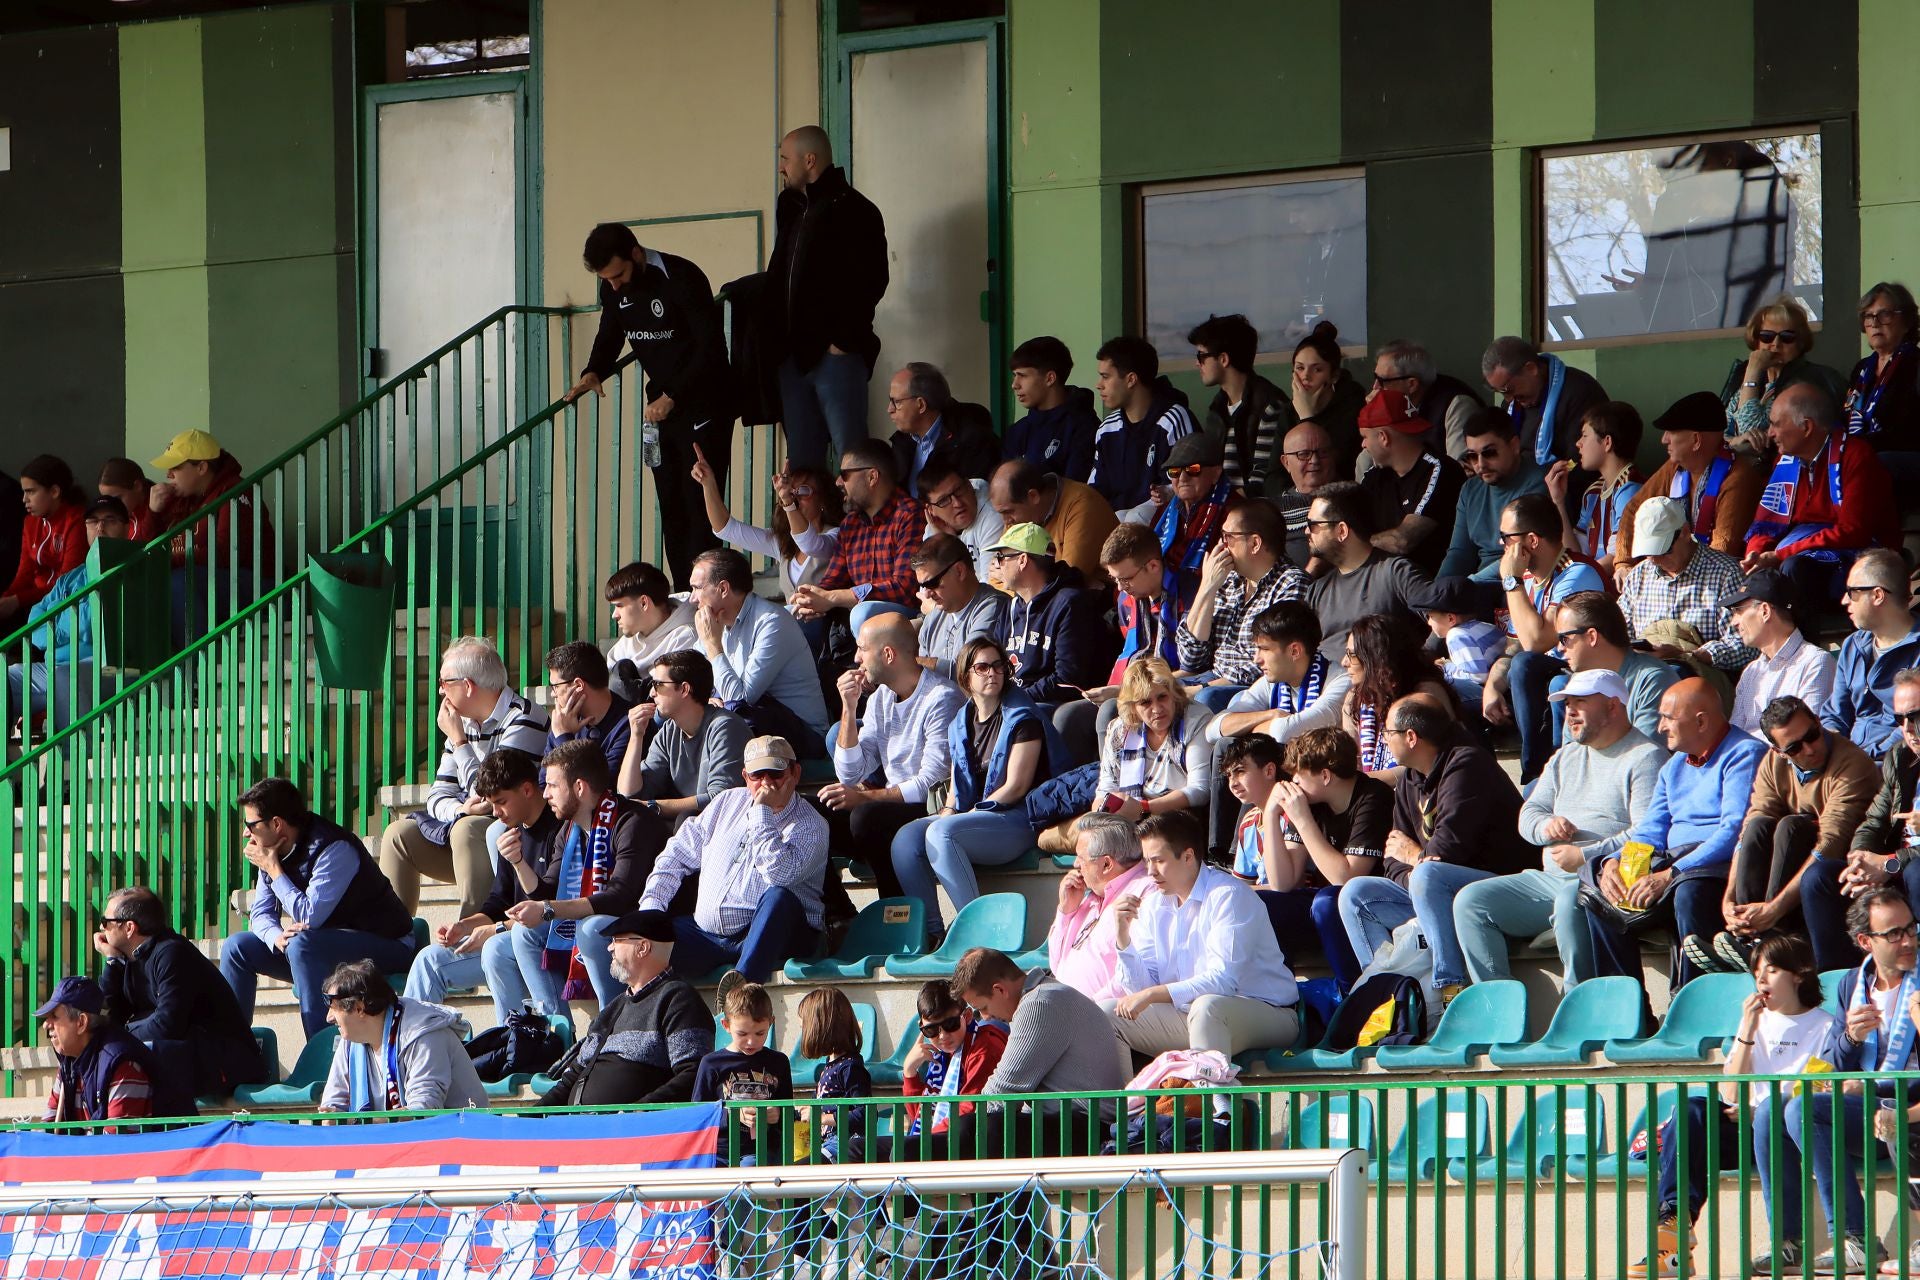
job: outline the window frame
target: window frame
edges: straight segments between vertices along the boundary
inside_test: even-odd
[[[1532,149],[1530,211],[1526,232],[1532,243],[1526,262],[1532,276],[1527,298],[1532,310],[1531,338],[1541,352],[1589,351],[1680,342],[1745,340],[1745,326],[1619,335],[1564,341],[1552,337],[1548,322],[1547,163],[1552,160],[1728,141],[1749,141],[1806,135],[1819,139],[1822,196],[1827,188],[1827,132],[1819,120],[1728,129],[1595,140],[1583,143]],[[1831,310],[1831,301],[1824,297],[1826,272],[1824,203],[1823,199],[1821,276],[1823,312]],[[1808,328],[1816,335],[1824,330],[1825,319],[1813,319]]]
[[[1146,204],[1149,197],[1343,180],[1360,180],[1364,196],[1367,173],[1364,163],[1300,169],[1260,171],[1252,173],[1136,183],[1130,188],[1131,238],[1131,318],[1133,331],[1144,336],[1148,331],[1149,300],[1146,265]],[[1293,349],[1269,350],[1264,347],[1255,354],[1255,364],[1292,364]],[[1343,359],[1365,358],[1372,349],[1364,343],[1354,344],[1343,341],[1340,348]],[[1362,261],[1369,275],[1362,283],[1363,297],[1370,287],[1370,261]]]

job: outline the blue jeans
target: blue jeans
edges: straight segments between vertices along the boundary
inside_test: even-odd
[[[1510,978],[1508,937],[1530,938],[1550,927],[1554,930],[1564,976],[1563,991],[1594,975],[1593,947],[1585,913],[1579,904],[1579,877],[1534,869],[1478,882],[1462,888],[1454,900],[1454,927],[1470,982]]]
[[[482,965],[497,1013],[504,1021],[505,1012],[519,1011],[523,1004],[531,1004],[540,1013],[566,1015],[570,1010],[564,995],[566,971],[541,966],[551,924],[541,923],[528,927],[517,927],[490,940],[481,950]],[[617,917],[597,914],[576,921],[575,944],[598,1003],[603,1007],[625,987],[611,976],[610,943],[605,933]]]
[[[305,1034],[310,1038],[327,1025],[327,1003],[323,995],[325,982],[339,964],[363,959],[373,961],[384,975],[406,972],[414,951],[413,937],[389,938],[358,930],[333,928],[304,929],[286,940],[283,952],[250,931],[229,936],[222,944],[218,965],[244,1015],[250,1022],[255,1008],[258,975],[290,981],[299,1004]]]
[[[1688,1130],[1688,1178],[1686,1216],[1689,1223],[1695,1219],[1706,1202],[1717,1172],[1739,1167],[1739,1125],[1721,1109],[1717,1097],[1688,1096],[1686,1103],[1659,1132],[1658,1204],[1661,1217],[1679,1217],[1680,1209],[1678,1144],[1676,1126],[1684,1122]],[[1752,1143],[1770,1220],[1781,1223],[1786,1238],[1797,1238],[1800,1224],[1800,1182],[1798,1152],[1788,1143],[1781,1152],[1787,1184],[1781,1187],[1782,1199],[1776,1205],[1771,1184],[1770,1148],[1767,1130],[1771,1123],[1771,1099],[1763,1094],[1754,1110]],[[1718,1167],[1709,1167],[1707,1144],[1709,1122],[1719,1126]]]
[[[1796,1160],[1810,1158],[1831,1233],[1858,1236],[1864,1232],[1864,1207],[1857,1170],[1864,1163],[1862,1119],[1868,1102],[1860,1093],[1842,1094],[1840,1117],[1846,1164],[1840,1186],[1844,1228],[1836,1221],[1835,1170],[1833,1166],[1834,1114],[1832,1092],[1785,1098],[1781,1113],[1788,1141],[1795,1149]],[[1811,1113],[1807,1139],[1812,1145],[1811,1152],[1800,1148],[1804,1110]],[[1796,1176],[1792,1196],[1795,1202],[1792,1216],[1782,1221],[1798,1222],[1798,1180]],[[1891,1158],[1884,1143],[1874,1143],[1882,1162],[1890,1166]],[[1762,1140],[1761,1117],[1756,1114],[1756,1149]],[[1764,1170],[1768,1162],[1756,1153]]]
[[[944,936],[937,889],[944,885],[957,911],[980,896],[974,867],[1008,864],[1034,846],[1034,832],[1022,808],[998,811],[978,811],[919,819],[900,829],[892,843],[892,863],[904,892],[923,901],[930,934]]]
[[[1310,930],[1316,935],[1335,978],[1343,990],[1350,990],[1359,978],[1360,966],[1339,913],[1340,886],[1323,886],[1319,888],[1299,888],[1289,891],[1258,890],[1258,895],[1264,905],[1284,955],[1292,955],[1302,949],[1293,941]]]
[[[46,715],[51,704],[52,711],[45,730],[49,733],[64,728],[74,714],[84,715],[93,705],[93,674],[91,661],[75,665],[56,663],[52,668],[52,695],[50,700],[48,684],[49,669],[43,655],[30,664],[14,664],[7,667],[7,714],[11,717]],[[111,677],[101,677],[101,698],[111,697],[117,690],[118,680]]]
[[[673,971],[688,982],[696,982],[717,968],[732,967],[754,982],[766,982],[785,961],[810,952],[818,942],[818,931],[807,923],[803,903],[790,889],[776,887],[763,894],[751,923],[743,933],[728,937],[709,933],[695,924],[691,916],[676,916],[673,920],[676,936],[672,960]]]
[[[1248,686],[1235,684],[1208,684],[1192,689],[1192,699],[1217,715],[1224,710],[1233,697],[1244,690]]]
[[[1845,914],[1853,899],[1840,893],[1839,878],[1847,864],[1842,858],[1810,858],[1800,881],[1801,908],[1816,965],[1821,971],[1858,966],[1862,957],[1846,925]],[[1909,902],[1920,902],[1920,859],[1905,864],[1900,879],[1890,882],[1894,888],[1903,888]]]
[[[416,954],[409,969],[403,995],[408,999],[431,1003],[444,1003],[449,990],[476,988],[485,980],[483,949],[478,948],[466,953],[456,953],[452,948],[435,942]]]
[[[1677,878],[1668,888],[1675,938],[1683,940],[1692,933],[1709,940],[1726,928],[1721,907],[1727,884],[1725,876],[1706,875]],[[1626,975],[1641,980],[1644,976],[1639,938],[1622,933],[1589,912],[1587,919],[1594,948],[1596,976]],[[1682,951],[1675,986],[1682,986],[1699,973]],[[1677,857],[1684,851],[1669,850]]]
[[[1375,953],[1385,947],[1398,925],[1417,917],[1433,956],[1433,986],[1437,988],[1465,984],[1469,979],[1454,927],[1453,912],[1455,895],[1469,884],[1492,878],[1490,872],[1443,862],[1426,862],[1415,867],[1405,889],[1383,876],[1366,876],[1351,881],[1342,888],[1339,900],[1340,915],[1360,967],[1370,964]]]
[[[1529,782],[1539,775],[1554,749],[1548,696],[1553,677],[1567,671],[1567,665],[1562,659],[1546,654],[1523,650],[1514,655],[1509,670],[1509,696],[1521,742],[1521,782]]]
[[[782,361],[777,372],[789,467],[814,466],[832,475],[846,449],[868,437],[868,383],[870,374],[863,356],[826,353],[812,369],[802,373],[791,357]]]

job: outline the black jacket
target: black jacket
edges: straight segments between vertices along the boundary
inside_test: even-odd
[[[940,436],[934,446],[929,462],[942,461],[954,467],[964,478],[985,480],[1002,459],[999,439],[994,433],[990,413],[981,405],[955,401],[947,404],[941,413],[939,423]],[[917,443],[914,437],[903,431],[894,431],[889,440],[896,462],[896,481],[906,486]],[[911,494],[917,498],[921,496],[916,487]]]
[[[1491,753],[1459,734],[1453,742],[1442,745],[1431,771],[1424,775],[1407,768],[1395,789],[1394,828],[1421,845],[1423,854],[1444,862],[1506,876],[1539,866],[1539,850],[1517,834],[1521,795],[1508,774]],[[1386,874],[1404,884],[1405,864],[1389,861]]]
[[[616,808],[611,837],[612,866],[607,877],[588,898],[592,914],[620,916],[636,909],[658,856],[671,836],[666,821],[651,808],[625,796],[614,795]],[[587,838],[578,825],[568,824],[556,836],[555,851],[532,897],[538,900],[557,900],[564,852],[570,840]],[[682,900],[676,897],[673,909],[678,911]]]
[[[1062,404],[1051,410],[1032,410],[1009,427],[1002,442],[1003,456],[1008,459],[1022,458],[1046,473],[1061,475],[1085,483],[1093,464],[1093,439],[1101,417],[1095,412],[1093,392],[1086,388],[1069,386]]]
[[[1251,373],[1240,405],[1230,414],[1225,390],[1216,393],[1208,408],[1204,429],[1225,444],[1225,472],[1249,496],[1264,496],[1267,477],[1280,460],[1284,438],[1298,419],[1288,396],[1266,377]],[[1276,493],[1288,487],[1287,481],[1276,486]]]
[[[600,324],[586,369],[605,380],[611,376],[623,342],[630,343],[646,377],[646,397],[650,401],[665,393],[674,400],[673,422],[730,421],[728,372],[720,309],[706,276],[697,265],[682,257],[646,249],[625,287],[618,290],[603,280],[599,282]]]
[[[627,990],[615,996],[593,1020],[586,1033],[551,1070],[556,1085],[540,1098],[540,1106],[615,1105],[690,1101],[700,1060],[714,1049],[714,1016],[692,986],[670,973],[660,974],[637,993]]]
[[[171,931],[145,940],[128,960],[108,960],[101,980],[108,1014],[141,1041],[179,1041],[191,1043],[197,1068],[191,1091],[196,1094],[229,1093],[235,1084],[264,1082],[267,1070],[249,1026],[227,982],[212,961],[185,938]]]
[[[521,829],[520,850],[522,861],[531,869],[537,880],[534,890],[529,893],[522,888],[515,866],[503,858],[497,859],[495,882],[488,896],[479,907],[479,911],[497,924],[505,922],[507,909],[523,900],[547,901],[553,898],[553,885],[557,880],[560,853],[570,826],[561,822],[549,809],[543,809],[538,820],[530,826]]]
[[[1109,412],[1095,431],[1094,462],[1088,483],[1105,497],[1118,513],[1146,502],[1154,485],[1167,483],[1164,468],[1175,442],[1197,429],[1185,395],[1163,375],[1158,376],[1153,387],[1153,397],[1146,417],[1138,423],[1127,419],[1124,408]]]
[[[769,264],[766,316],[779,351],[792,357],[803,373],[818,364],[830,344],[863,357],[871,373],[881,345],[873,327],[874,312],[890,281],[884,223],[877,208],[848,184],[843,169],[834,165],[805,191],[783,190],[775,204],[776,238]]]

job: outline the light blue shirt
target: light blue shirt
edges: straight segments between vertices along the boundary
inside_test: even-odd
[[[937,416],[932,425],[916,442],[906,481],[906,487],[909,493],[917,499],[921,496],[918,484],[920,472],[930,458],[939,439],[942,428],[942,419]]]
[[[722,630],[720,653],[712,658],[715,694],[724,700],[754,704],[770,696],[824,736],[830,723],[811,650],[797,621],[782,608],[757,595],[748,595],[732,625]]]

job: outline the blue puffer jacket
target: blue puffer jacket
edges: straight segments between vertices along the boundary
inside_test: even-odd
[[[1036,721],[1042,728],[1042,759],[1029,788],[1047,781],[1066,758],[1064,744],[1048,715],[1024,693],[1009,689],[1003,697],[1001,725],[983,777],[973,768],[968,748],[970,703],[960,709],[950,721],[948,733],[953,782],[950,806],[958,813],[975,809],[982,800],[1004,784],[1013,734],[1022,725]]]

